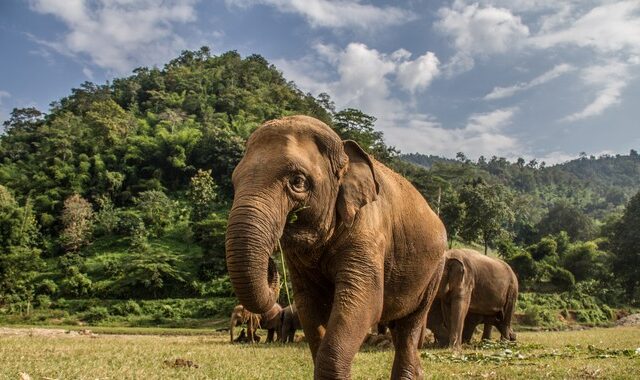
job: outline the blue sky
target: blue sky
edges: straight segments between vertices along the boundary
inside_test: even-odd
[[[0,5],[0,119],[6,119],[12,107],[35,106],[46,112],[49,103],[70,93],[70,89],[88,80],[98,83],[130,73],[135,66],[161,66],[183,50],[208,45],[215,54],[234,49],[244,55],[256,53],[263,55],[304,91],[329,93],[339,108],[356,107],[378,118],[377,127],[385,133],[386,141],[404,151],[454,157],[459,150],[476,159],[479,155],[533,158],[553,163],[576,157],[581,152],[594,155],[623,153],[640,148],[640,0],[418,0],[396,1],[342,0],[136,0],[5,0]]]

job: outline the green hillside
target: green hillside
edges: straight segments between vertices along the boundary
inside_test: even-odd
[[[243,154],[245,138],[262,122],[290,114],[307,114],[325,121],[345,139],[354,139],[367,151],[411,180],[440,214],[453,241],[493,249],[515,267],[524,289],[533,292],[522,299],[521,310],[540,323],[543,313],[536,308],[552,305],[550,294],[565,292],[578,309],[598,310],[591,322],[605,322],[610,316],[603,305],[624,306],[638,302],[637,276],[620,262],[637,256],[624,228],[631,226],[637,208],[625,206],[640,187],[640,159],[634,150],[629,156],[584,158],[551,167],[521,160],[513,164],[501,158],[471,162],[462,155],[456,161],[431,156],[403,155],[385,144],[382,133],[375,129],[376,119],[355,109],[336,110],[327,93],[314,96],[302,92],[258,54],[243,58],[234,51],[215,56],[205,47],[197,51],[187,51],[161,68],[137,68],[131,76],[103,84],[85,83],[51,105],[46,114],[33,108],[14,109],[0,136],[0,318],[10,322],[77,323],[139,325],[202,326],[203,320],[226,317],[235,302],[224,264],[224,237],[228,210],[232,201],[231,172]]]

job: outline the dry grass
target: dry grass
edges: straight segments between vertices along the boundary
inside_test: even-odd
[[[18,379],[21,373],[27,373],[33,379],[158,379],[307,379],[312,377],[310,354],[305,344],[281,345],[230,345],[224,332],[206,336],[92,335],[65,334],[58,332],[42,333],[38,331],[31,334],[27,330],[17,333],[10,329],[1,329],[0,334],[0,379]],[[629,327],[565,332],[532,332],[519,334],[519,343],[514,346],[495,344],[466,347],[462,354],[455,355],[447,350],[423,350],[423,367],[428,378],[585,378],[636,378],[640,370],[640,355],[634,352],[640,345],[640,327]],[[389,377],[393,351],[368,349],[357,355],[353,370],[353,379],[385,379]]]

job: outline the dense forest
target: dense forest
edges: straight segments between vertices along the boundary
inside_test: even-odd
[[[473,162],[460,152],[455,160],[416,154],[402,154],[385,143],[383,134],[375,129],[375,118],[355,109],[337,110],[328,94],[305,94],[260,55],[244,57],[233,51],[215,57],[204,47],[197,51],[187,51],[161,68],[137,68],[131,76],[100,85],[86,82],[68,96],[52,103],[46,114],[34,108],[14,109],[0,136],[0,316],[9,321],[41,321],[185,325],[192,320],[227,315],[235,302],[224,264],[224,238],[227,214],[232,199],[231,172],[243,154],[245,140],[263,121],[291,114],[305,114],[322,119],[344,138],[356,140],[363,148],[413,182],[445,222],[452,245],[472,245],[506,260],[516,269],[523,291],[520,308],[524,324],[558,324],[554,313],[559,310],[581,322],[598,323],[613,319],[614,309],[637,305],[640,300],[640,242],[636,231],[640,216],[640,156],[633,149],[629,155],[586,157],[555,166],[519,159],[514,163],[498,156]]]

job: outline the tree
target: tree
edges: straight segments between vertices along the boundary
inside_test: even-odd
[[[610,243],[613,256],[613,270],[624,286],[629,299],[637,301],[639,296],[640,286],[640,235],[638,232],[640,224],[640,191],[628,203],[622,217],[614,228]]]
[[[529,247],[528,250],[531,254],[534,260],[539,261],[548,258],[553,258],[557,256],[557,251],[558,245],[556,241],[551,237],[545,237],[536,244]]]
[[[93,230],[93,211],[90,203],[78,194],[74,194],[65,200],[61,218],[64,228],[61,234],[61,242],[65,249],[70,252],[76,252],[86,245],[90,242]]]
[[[538,275],[538,270],[535,262],[531,256],[528,252],[523,252],[516,254],[509,259],[508,258],[508,263],[512,268],[516,274],[520,283],[524,288],[524,285],[532,281]]]
[[[580,210],[566,202],[558,202],[550,208],[547,214],[540,221],[536,226],[540,236],[555,235],[565,230],[573,242],[580,240],[584,241],[592,238],[595,232],[595,227],[593,221]]]
[[[38,228],[28,200],[24,208],[20,206],[6,187],[0,185],[0,305],[25,301],[30,302],[34,295],[35,277],[41,265],[40,252],[37,248],[38,240]]]
[[[606,268],[604,267],[606,258],[604,253],[599,250],[595,242],[586,242],[582,243],[577,243],[573,245],[562,259],[562,266],[573,274],[577,282],[589,279],[597,279],[601,277],[604,272],[606,272]]]
[[[160,236],[171,223],[174,215],[174,204],[163,191],[151,190],[140,193],[136,200],[136,206],[142,217],[144,224],[150,228],[152,233],[157,236]]]
[[[359,110],[351,108],[347,108],[334,114],[333,123],[335,129],[342,139],[354,140],[367,152],[374,155],[377,159],[383,162],[389,162],[397,153],[395,148],[387,146],[383,138],[383,133],[374,129],[376,118],[366,114]]]
[[[188,194],[192,209],[191,217],[192,221],[197,222],[207,218],[213,211],[217,197],[217,187],[211,175],[211,170],[204,171],[199,169],[196,174],[192,177]]]
[[[444,192],[442,196],[442,204],[440,210],[440,217],[446,228],[449,241],[449,248],[451,248],[454,239],[458,234],[463,226],[463,224],[465,217],[465,211],[464,206],[460,201],[458,193],[454,189],[449,189]]]
[[[485,255],[487,254],[488,246],[494,242],[500,235],[506,232],[506,228],[514,219],[514,215],[510,208],[511,197],[507,190],[501,185],[490,185],[482,180],[478,180],[464,185],[460,192],[460,201],[464,203],[466,212],[462,228],[462,237],[469,241],[474,241],[479,238],[483,242]]]

